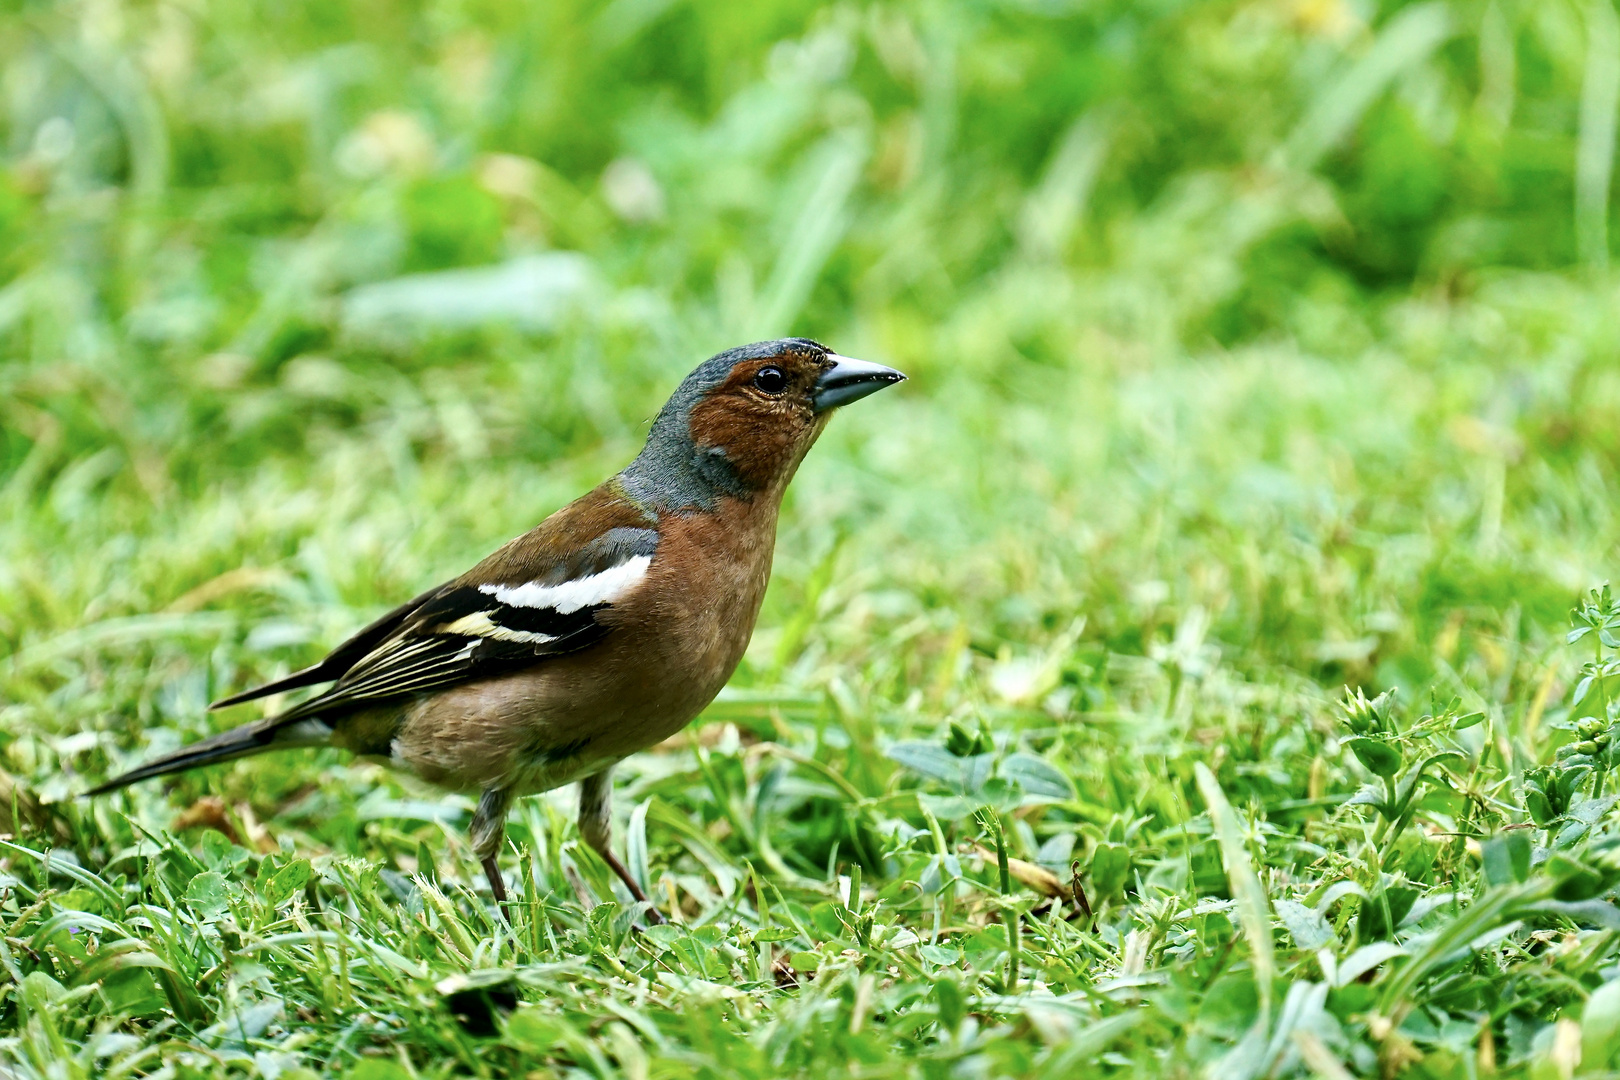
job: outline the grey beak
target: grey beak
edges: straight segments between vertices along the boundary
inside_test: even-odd
[[[897,370],[882,365],[829,353],[827,358],[835,364],[817,379],[812,400],[815,411],[819,413],[859,400],[885,387],[905,380],[906,376]]]

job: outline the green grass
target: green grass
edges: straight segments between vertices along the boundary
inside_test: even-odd
[[[1620,943],[1608,676],[1618,625],[1569,643],[1570,610],[1615,571],[1620,533],[1620,285],[1609,271],[1619,28],[1608,2],[764,4],[15,3],[0,18],[0,767],[0,1070],[20,1077],[579,1076],[1561,1076],[1614,1069],[1620,1047]],[[639,933],[608,871],[577,839],[568,789],[519,806],[503,864],[523,899],[503,929],[463,835],[471,804],[329,751],[261,757],[87,803],[74,793],[134,762],[248,716],[206,714],[207,701],[309,662],[379,611],[457,571],[624,464],[677,379],[720,347],[792,332],[907,370],[912,381],[837,418],[790,490],[762,624],[732,686],[688,732],[620,768],[615,835],[674,923]],[[1620,622],[1601,598],[1581,618]]]

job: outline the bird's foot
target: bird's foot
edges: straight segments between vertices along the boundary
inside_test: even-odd
[[[513,927],[506,888],[496,857],[493,855],[481,861],[501,918],[509,930]]]

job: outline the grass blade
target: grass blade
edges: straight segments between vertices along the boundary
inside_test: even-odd
[[[1215,776],[1201,761],[1194,766],[1197,784],[1208,807],[1232,893],[1237,902],[1240,922],[1249,945],[1260,994],[1262,1025],[1268,1024],[1272,997],[1272,985],[1276,969],[1269,907],[1266,895],[1254,871],[1244,839],[1240,819],[1228,801]]]
[[[1609,203],[1615,147],[1617,114],[1620,110],[1620,23],[1611,0],[1589,0],[1586,6],[1588,45],[1581,91],[1577,147],[1575,207],[1577,245],[1581,261],[1594,270],[1606,269],[1609,256]]]

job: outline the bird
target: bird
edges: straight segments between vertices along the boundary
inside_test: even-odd
[[[578,782],[578,833],[622,882],[651,923],[663,918],[611,848],[611,770],[623,759],[680,731],[714,699],[736,669],[752,636],[770,574],[782,494],[835,410],[907,378],[892,367],[839,355],[813,339],[785,338],[736,347],[705,360],[687,375],[655,417],[641,452],[624,469],[453,579],[429,589],[365,626],[312,666],[211,704],[215,710],[322,683],[329,687],[287,710],[213,735],[143,764],[84,793],[89,798],[152,778],[274,750],[329,745],[384,762],[433,784],[478,796],[468,832],[499,912],[506,916],[507,892],[497,860],[513,800]]]

